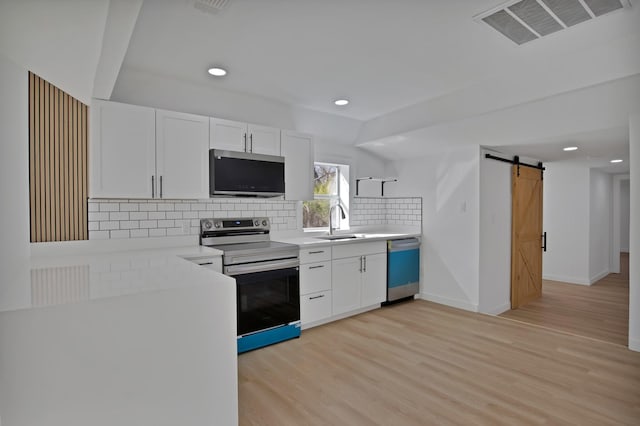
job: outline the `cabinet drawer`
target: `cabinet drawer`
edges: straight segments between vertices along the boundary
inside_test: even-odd
[[[324,261],[327,261],[331,259],[331,246],[325,246],[323,247],[301,249],[299,255],[301,264]]]
[[[303,326],[306,324],[328,318],[331,316],[332,298],[332,293],[329,289],[328,291],[319,292],[307,295],[301,296],[301,304],[300,308],[301,312],[301,322]]]
[[[331,289],[331,261],[319,262],[300,265],[300,294],[303,295]]]
[[[374,241],[370,242],[365,242],[336,245],[332,247],[333,259],[352,257],[365,255],[379,253],[386,253],[386,241]]]

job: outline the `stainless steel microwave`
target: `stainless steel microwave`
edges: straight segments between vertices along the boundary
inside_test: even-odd
[[[211,149],[209,153],[210,196],[239,196],[274,197],[284,195],[285,190],[284,167],[284,157],[223,150]]]

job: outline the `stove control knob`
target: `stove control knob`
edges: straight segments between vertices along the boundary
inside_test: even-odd
[[[257,227],[260,225],[260,221],[256,220],[254,222],[254,226]]]
[[[216,227],[214,228],[220,228],[221,226],[221,222],[215,222],[214,226]]]
[[[212,227],[212,222],[210,221],[204,221],[203,223],[203,227],[208,230],[209,229]]]
[[[262,226],[265,226],[266,227],[268,223],[269,222],[265,219],[263,220],[262,221]]]

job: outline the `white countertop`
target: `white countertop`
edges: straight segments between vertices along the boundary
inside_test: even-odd
[[[0,422],[1,426],[150,425],[236,425],[237,421],[236,293],[235,280],[182,259],[219,255],[219,251],[199,246],[78,255],[45,256],[16,263],[2,273],[0,292]]]
[[[66,244],[62,247],[44,245],[37,247],[37,257],[14,263],[3,271],[0,289],[0,425],[5,426],[91,426],[236,425],[238,421],[235,280],[186,260],[222,255],[220,251],[184,241],[187,246],[129,250],[116,241],[107,245],[87,243]],[[296,244],[301,247],[333,245],[418,236],[410,232],[365,232],[362,238],[329,241],[306,235],[271,236],[273,240]]]
[[[347,244],[368,241],[374,241],[396,239],[400,238],[421,237],[421,233],[391,232],[386,233],[364,232],[353,232],[359,237],[333,240],[328,240],[317,237],[320,235],[308,235],[302,236],[298,235],[286,236],[280,236],[272,238],[276,241],[294,244],[298,245],[301,248],[309,247],[330,246],[340,244]],[[352,233],[350,232],[342,232],[335,235]]]

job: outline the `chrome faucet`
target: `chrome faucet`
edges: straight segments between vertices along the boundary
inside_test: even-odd
[[[336,204],[330,207],[329,218],[329,234],[332,235],[334,230],[333,223],[333,212],[336,207],[340,209],[342,219],[346,219],[346,215],[344,210],[342,206],[340,204]]]

